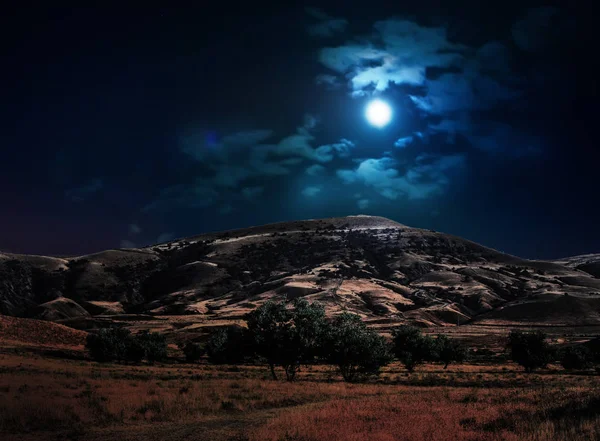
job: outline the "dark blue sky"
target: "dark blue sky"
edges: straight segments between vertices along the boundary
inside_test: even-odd
[[[367,2],[349,7],[347,2],[325,2],[310,8],[298,6],[194,7],[43,8],[6,10],[2,18],[2,81],[0,157],[0,251],[54,254],[76,254],[123,246],[140,246],[177,237],[284,220],[359,214],[381,215],[409,225],[456,234],[506,252],[533,258],[551,258],[600,251],[597,135],[598,93],[592,1],[564,2],[417,2]],[[364,118],[364,105],[374,97],[386,100],[394,109],[394,120],[382,130],[370,126]]]

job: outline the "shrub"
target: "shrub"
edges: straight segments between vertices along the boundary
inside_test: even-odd
[[[586,369],[592,367],[593,363],[591,351],[587,347],[583,346],[572,346],[564,349],[561,353],[560,362],[564,369],[571,370],[577,370]]]
[[[411,326],[401,326],[393,330],[393,351],[396,356],[405,366],[409,372],[413,372],[416,367],[426,361],[432,361],[436,360],[438,356],[436,352],[436,341],[431,337],[422,334],[419,329]]]
[[[510,353],[512,360],[525,368],[525,371],[529,373],[538,368],[546,367],[552,359],[554,353],[553,349],[546,340],[546,334],[540,331],[530,333],[517,331],[512,331],[509,335],[507,347],[510,349]]]
[[[349,382],[354,381],[361,375],[377,375],[381,367],[387,365],[393,360],[389,352],[387,342],[384,338],[368,328],[358,315],[344,312],[333,319],[326,331],[323,340],[323,353],[326,360],[338,367],[344,380]]]
[[[190,341],[184,344],[181,348],[184,354],[186,361],[192,363],[197,362],[205,354],[205,350],[200,344],[196,343]]]

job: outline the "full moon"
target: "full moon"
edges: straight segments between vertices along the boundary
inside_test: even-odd
[[[381,128],[385,126],[390,122],[392,115],[392,110],[390,106],[385,102],[381,100],[377,99],[370,102],[367,104],[365,115],[370,124],[376,127]]]

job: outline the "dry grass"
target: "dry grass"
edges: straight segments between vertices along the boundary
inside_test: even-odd
[[[394,365],[386,369],[379,381],[362,384],[346,384],[328,367],[316,366],[302,372],[301,382],[291,383],[270,381],[266,368],[259,366],[246,367],[197,365],[134,366],[104,365],[83,361],[53,359],[23,354],[0,354],[0,439],[155,439],[313,441],[362,440],[532,440],[581,440],[600,439],[600,377],[589,375],[567,375],[555,369],[527,376],[510,365],[452,366],[446,371],[437,366],[427,366],[421,372],[408,376],[401,367]]]

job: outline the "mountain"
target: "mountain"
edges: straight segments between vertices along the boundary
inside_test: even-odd
[[[586,272],[591,275],[595,277],[600,278],[600,254],[587,254],[585,255],[575,256],[567,258],[560,259],[554,261],[557,263]]]
[[[287,222],[201,235],[144,248],[113,250],[72,258],[0,254],[0,314],[50,320],[83,329],[110,325],[117,321],[132,327],[137,326],[171,332],[197,332],[205,327],[241,321],[246,313],[269,299],[304,297],[324,304],[329,315],[347,310],[361,314],[369,324],[384,329],[400,323],[411,323],[421,326],[453,326],[458,324],[505,325],[600,325],[600,280],[597,272],[581,270],[598,263],[599,259],[552,262],[521,259],[448,234],[409,227],[381,217],[359,215],[328,219]]]

